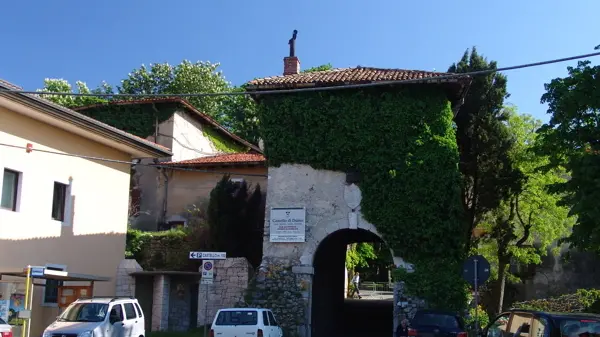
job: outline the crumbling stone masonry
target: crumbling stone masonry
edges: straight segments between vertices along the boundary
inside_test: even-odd
[[[212,323],[216,313],[219,309],[235,307],[244,298],[250,279],[252,272],[252,267],[246,258],[229,258],[225,260],[215,260],[214,273],[214,280],[212,285],[200,285],[198,295],[198,304],[197,325],[201,326]],[[207,299],[208,301],[208,311],[207,308]],[[208,298],[207,295],[207,287],[208,289]]]
[[[258,305],[272,308],[278,316],[281,324],[293,335],[308,336],[311,332],[312,283],[314,274],[314,257],[320,243],[328,236],[337,231],[347,229],[362,229],[381,237],[374,225],[364,219],[360,210],[361,192],[355,184],[346,184],[344,172],[316,170],[308,165],[292,164],[285,164],[278,167],[269,167],[270,180],[268,185],[265,224],[265,234],[263,248],[263,260],[256,277],[252,282],[246,304],[250,306]],[[270,225],[270,210],[274,207],[306,207],[306,241],[299,243],[273,243],[269,241]],[[412,266],[399,257],[395,257],[394,262],[399,267],[411,268]],[[407,309],[395,308],[394,327],[390,327],[391,332],[398,323],[399,311]],[[420,301],[411,298],[408,302],[416,307],[425,305]],[[404,290],[398,290],[395,294],[402,294]]]

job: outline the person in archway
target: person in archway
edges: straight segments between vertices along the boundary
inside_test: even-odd
[[[356,293],[357,294],[359,299],[362,299],[362,297],[360,294],[359,287],[360,277],[359,272],[355,272],[355,273],[351,281],[353,288],[351,297],[353,298],[354,296],[355,291]]]

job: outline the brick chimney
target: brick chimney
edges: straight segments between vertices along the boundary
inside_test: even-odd
[[[283,75],[287,75],[298,74],[300,71],[300,63],[299,59],[295,55],[295,42],[297,35],[298,31],[294,29],[292,38],[290,39],[288,43],[290,47],[289,56],[284,58],[284,71]]]
[[[283,75],[287,75],[298,74],[300,71],[300,62],[297,56],[289,56],[284,58],[284,70]]]

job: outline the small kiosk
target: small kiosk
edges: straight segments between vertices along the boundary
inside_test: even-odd
[[[12,282],[9,280],[4,280],[3,277],[18,278],[24,279],[24,297],[23,295],[21,310],[14,313],[18,322],[21,327],[21,332],[20,337],[29,337],[31,324],[31,316],[33,300],[33,286],[45,287],[45,283],[36,283],[36,280],[54,280],[66,282],[75,282],[79,284],[75,285],[64,285],[58,287],[58,303],[59,311],[61,311],[77,299],[89,297],[93,295],[94,282],[109,281],[111,278],[92,275],[74,273],[49,269],[43,266],[28,266],[21,270],[14,270],[0,271],[0,282]],[[21,280],[13,283],[23,283]],[[81,285],[81,283],[89,283],[86,285]]]

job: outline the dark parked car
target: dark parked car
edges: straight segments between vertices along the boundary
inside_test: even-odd
[[[425,337],[467,337],[467,334],[464,323],[461,317],[453,313],[435,310],[418,310],[411,321],[408,333],[409,336]]]
[[[600,337],[600,315],[581,313],[552,313],[540,311],[513,309],[500,315],[487,327],[482,332],[482,337]]]

